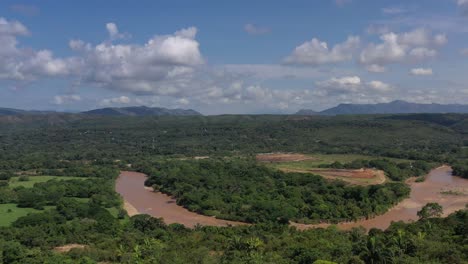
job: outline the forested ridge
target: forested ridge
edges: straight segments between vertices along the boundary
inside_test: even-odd
[[[385,231],[373,229],[367,233],[362,229],[341,231],[334,227],[302,231],[288,225],[288,221],[311,222],[352,220],[382,213],[409,194],[409,187],[403,183],[410,176],[424,175],[434,164],[451,164],[455,174],[466,177],[468,152],[468,115],[444,114],[314,117],[288,116],[138,117],[95,117],[61,114],[39,116],[0,117],[0,263],[301,263],[466,263],[468,259],[468,213],[464,209],[444,218],[439,218],[438,206],[433,205],[420,212],[421,219],[413,223],[394,223]],[[190,230],[179,224],[165,225],[163,220],[144,215],[129,217],[122,208],[123,201],[114,190],[114,182],[120,170],[138,170],[149,174],[148,185],[176,197],[178,203],[195,212],[254,223],[248,226],[230,227],[197,227]],[[358,186],[339,181],[326,180],[318,175],[282,172],[254,161],[256,153],[281,152],[367,155],[374,158],[324,164],[323,167],[350,169],[361,168],[382,169],[389,181],[380,185]],[[61,253],[53,248],[78,243],[77,248]],[[197,155],[210,158],[196,160]]]

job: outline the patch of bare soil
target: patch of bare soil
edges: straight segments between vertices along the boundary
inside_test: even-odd
[[[199,160],[208,159],[211,157],[207,156],[196,156],[192,157],[187,157],[177,158],[177,160],[192,160],[190,159]]]
[[[196,160],[207,159],[210,157],[208,156],[195,156],[194,159]]]
[[[88,246],[87,245],[79,244],[69,244],[57,247],[56,247],[52,250],[59,253],[64,253],[68,252],[73,249],[75,248],[82,249],[83,249]]]
[[[380,170],[370,169],[359,169],[355,170],[345,169],[310,169],[306,170],[294,169],[280,169],[283,171],[288,172],[311,173],[319,175],[327,179],[333,180],[338,179],[352,184],[363,185],[367,185],[382,184],[386,182],[386,178],[384,172]]]
[[[331,177],[337,177],[358,178],[363,178],[367,179],[374,178],[375,176],[375,171],[370,169],[359,169],[355,170],[341,169],[327,169],[323,170],[319,169],[311,169],[310,171],[314,173],[320,174]]]
[[[263,154],[259,154],[256,156],[256,160],[260,162],[269,162],[273,163],[278,162],[287,162],[296,161],[313,160],[317,160],[316,158],[302,154],[292,153],[265,153]]]

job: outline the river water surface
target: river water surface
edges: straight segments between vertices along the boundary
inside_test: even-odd
[[[176,204],[176,200],[165,194],[158,192],[153,192],[150,188],[143,186],[147,176],[141,173],[125,171],[122,171],[116,182],[116,191],[125,199],[125,208],[130,215],[138,214],[147,214],[159,218],[163,218],[165,223],[169,224],[174,223],[179,223],[189,227],[193,227],[198,224],[209,226],[218,226],[241,225],[245,223],[230,221],[219,219],[213,217],[202,215],[192,212]]]
[[[362,226],[369,230],[371,228],[385,229],[390,226],[392,221],[400,221],[409,222],[418,220],[417,212],[426,204],[432,202],[436,202],[443,206],[444,212],[444,217],[458,210],[463,209],[468,202],[468,180],[456,176],[452,176],[452,169],[446,165],[438,168],[431,170],[424,182],[415,182],[415,177],[407,181],[411,188],[410,197],[404,200],[388,211],[384,214],[375,217],[371,219],[337,224],[340,229],[350,229],[354,227]],[[292,224],[300,229],[304,229],[318,227],[326,227],[330,224],[309,225],[297,224]],[[457,195],[448,195],[441,192],[452,191],[457,193]]]
[[[447,215],[457,210],[463,209],[468,202],[468,180],[450,175],[452,171],[450,167],[446,166],[442,166],[431,171],[427,176],[425,181],[420,183],[414,182],[414,179],[407,181],[411,188],[411,192],[410,197],[404,200],[384,214],[368,220],[362,220],[355,222],[343,223],[336,225],[341,229],[349,229],[353,227],[363,226],[367,229],[374,228],[386,229],[390,225],[392,221],[403,221],[408,222],[418,220],[417,213],[426,203],[432,202],[436,202],[442,205],[444,209],[444,215]],[[244,223],[223,220],[191,212],[184,208],[177,205],[174,199],[167,195],[160,193],[156,193],[143,186],[147,175],[139,173],[122,171],[116,182],[116,191],[121,194],[126,203],[126,208],[130,215],[139,213],[151,215],[155,217],[162,217],[166,223],[181,223],[191,228],[197,224],[217,226],[239,225]],[[293,223],[298,229],[304,229],[322,227],[327,227],[329,224],[308,225]],[[446,195],[441,192],[451,191],[457,194]]]

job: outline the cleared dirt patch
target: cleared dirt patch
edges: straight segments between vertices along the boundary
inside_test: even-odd
[[[57,247],[56,247],[52,250],[59,253],[64,253],[68,252],[73,249],[77,248],[79,249],[83,249],[88,246],[87,245],[79,244],[69,244]]]
[[[386,178],[384,172],[380,170],[368,169],[359,169],[355,170],[343,169],[310,169],[306,170],[296,169],[279,169],[286,172],[310,173],[319,175],[325,178],[334,180],[337,179],[353,184],[362,185],[368,185],[381,184],[385,182]]]
[[[375,177],[375,171],[370,169],[359,169],[355,170],[339,169],[311,169],[310,171],[314,173],[320,174],[329,177],[338,177],[355,178],[359,178],[370,179]]]
[[[258,154],[255,159],[260,162],[274,162],[272,163],[279,162],[283,162],[300,161],[311,160],[315,160],[315,158],[313,157],[302,154],[292,153],[266,153],[262,154]]]
[[[195,156],[194,159],[197,160],[205,159],[209,159],[209,156]]]
[[[192,157],[187,157],[177,158],[177,160],[199,160],[208,159],[211,157],[207,156],[196,156]]]

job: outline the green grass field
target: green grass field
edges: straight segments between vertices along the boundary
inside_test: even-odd
[[[39,210],[31,208],[19,208],[18,209],[17,204],[10,203],[8,204],[0,204],[0,227],[3,226],[8,226],[13,222],[20,217],[25,216],[30,213],[40,213],[45,211],[46,210],[55,208],[55,206],[44,206],[44,210]],[[118,210],[117,208],[112,208],[108,209],[111,214],[117,216]],[[73,198],[81,202],[85,203],[89,201],[89,198]],[[10,212],[8,211],[11,210]]]
[[[53,208],[53,206],[45,206],[44,210],[39,210],[31,208],[18,208],[16,204],[0,204],[0,226],[8,226],[13,222],[20,217],[25,216],[30,213],[37,213],[42,212],[45,210]]]
[[[368,160],[384,158],[382,157],[368,156],[364,155],[348,154],[312,154],[306,155],[314,158],[310,160],[298,161],[292,161],[272,163],[264,163],[267,165],[279,169],[289,169],[304,170],[316,168],[320,165],[325,164],[332,164],[333,162],[348,163],[358,159],[364,159]],[[399,162],[409,161],[408,160],[389,158],[387,159]]]
[[[9,182],[9,188],[13,188],[21,186],[28,188],[29,188],[33,187],[35,183],[46,182],[53,179],[62,180],[70,180],[77,179],[84,180],[82,179],[87,179],[89,178],[79,177],[59,176],[27,176],[29,177],[29,181],[19,181],[19,177],[12,177]]]

